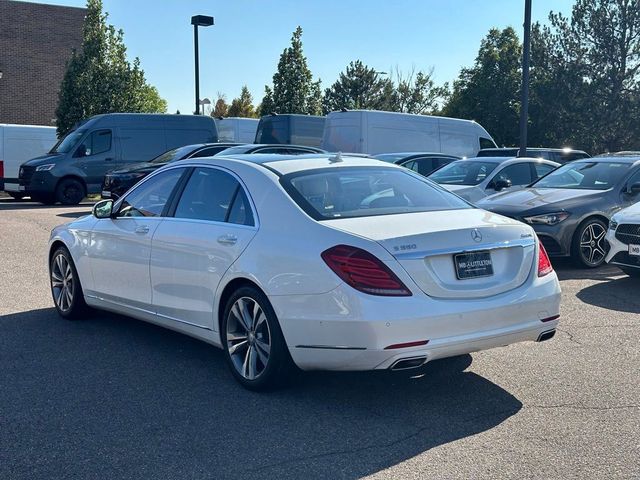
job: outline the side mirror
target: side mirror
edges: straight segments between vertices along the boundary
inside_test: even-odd
[[[628,194],[633,195],[640,193],[640,182],[636,182],[638,183],[635,183],[628,185],[626,190]]]
[[[113,212],[113,200],[107,199],[108,200],[103,200],[97,203],[93,207],[92,212],[93,216],[99,219],[110,218]]]
[[[512,182],[510,180],[500,179],[495,181],[494,186],[494,190],[499,191],[501,191],[512,186]]]

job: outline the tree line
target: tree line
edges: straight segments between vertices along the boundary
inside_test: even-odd
[[[640,149],[640,0],[576,0],[569,18],[550,11],[548,25],[536,23],[532,26],[529,114],[529,146],[558,147],[567,146],[597,152]],[[520,93],[522,44],[514,28],[492,28],[482,40],[474,64],[462,69],[452,84],[435,84],[432,69],[403,72],[398,68],[384,74],[356,59],[349,63],[334,82],[323,90],[321,80],[314,78],[303,51],[302,30],[299,26],[281,55],[270,85],[266,85],[262,101],[256,106],[246,84],[229,104],[224,94],[219,94],[209,113],[214,116],[256,117],[274,112],[319,115],[342,109],[374,109],[419,114],[442,115],[476,120],[488,130],[500,146],[518,145],[519,138]],[[62,84],[57,115],[58,132],[64,133],[77,121],[95,114],[116,111],[145,112],[166,112],[166,103],[146,81],[138,59],[128,63],[122,33],[107,24],[100,0],[88,0],[82,51],[73,55]]]

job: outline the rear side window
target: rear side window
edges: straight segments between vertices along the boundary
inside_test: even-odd
[[[496,145],[493,140],[484,137],[480,137],[479,139],[480,149],[489,148],[496,148]]]
[[[253,220],[248,200],[239,182],[231,175],[218,169],[208,168],[196,168],[187,183],[178,203],[174,216],[180,218],[220,222],[228,222],[247,225],[253,225]]]
[[[361,217],[404,213],[473,208],[458,197],[405,170],[392,168],[339,167],[282,176],[281,184],[298,205],[312,217],[318,220],[354,217]]]
[[[118,217],[155,217],[161,215],[165,207],[185,169],[181,168],[177,169],[173,169],[157,174],[143,183],[126,196],[121,205],[118,212]]]

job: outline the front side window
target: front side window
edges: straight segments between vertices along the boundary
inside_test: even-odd
[[[250,207],[243,189],[237,180],[230,174],[217,169],[209,168],[196,168],[187,183],[178,203],[174,216],[180,218],[209,221],[237,223],[237,224],[252,225],[253,221]]]
[[[536,176],[536,180],[544,176],[554,170],[556,167],[554,166],[541,163],[534,163],[534,168]]]
[[[503,181],[510,182],[510,184],[516,186],[527,185],[531,183],[531,172],[529,163],[520,163],[508,166],[507,166],[496,174],[492,182]]]
[[[532,185],[532,187],[539,188],[557,188],[580,189],[605,190],[611,188],[620,181],[630,168],[630,163],[580,161],[567,164],[555,170]]]
[[[82,142],[78,147],[75,154],[76,157],[83,157],[101,154],[111,150],[112,135],[111,130],[98,130],[90,133]]]
[[[339,218],[358,217],[418,212],[472,208],[460,198],[405,170],[392,168],[342,167],[317,170],[310,173],[297,173],[282,177],[281,184],[297,204],[313,218],[319,220]]]
[[[154,217],[161,216],[173,191],[185,170],[181,168],[164,171],[145,181],[125,197],[118,211],[117,217]]]
[[[87,130],[77,130],[69,133],[64,137],[53,147],[49,153],[57,153],[61,154],[70,152],[75,146],[79,140],[83,137]]]
[[[498,163],[493,162],[473,161],[457,161],[443,167],[432,174],[429,178],[434,181],[440,184],[455,185],[461,185],[474,186],[480,183],[497,167]]]

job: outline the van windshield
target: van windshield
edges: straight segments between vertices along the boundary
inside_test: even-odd
[[[61,154],[70,152],[77,144],[87,131],[85,130],[76,130],[70,132],[56,143],[49,153],[52,154]]]

